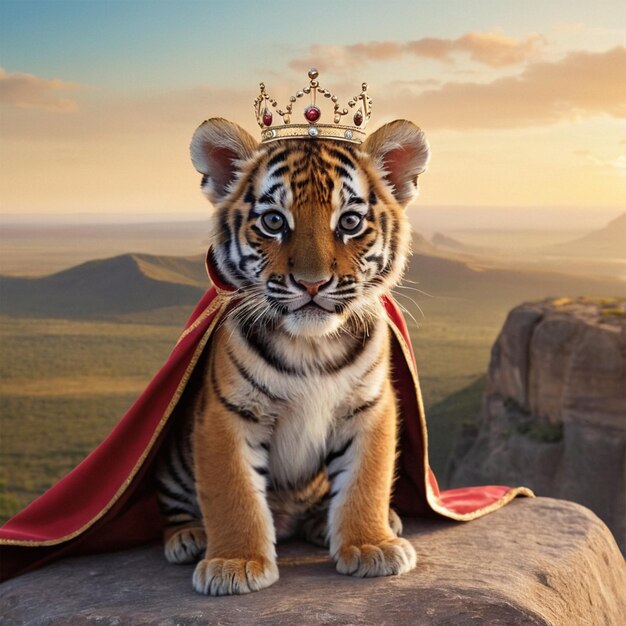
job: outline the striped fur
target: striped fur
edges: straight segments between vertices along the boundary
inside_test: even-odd
[[[170,562],[198,562],[192,582],[199,593],[218,595],[252,592],[277,580],[275,541],[298,534],[318,544],[328,545],[339,572],[359,576],[399,575],[416,565],[413,546],[398,536],[402,524],[389,508],[396,446],[396,405],[390,373],[390,336],[379,298],[400,280],[409,252],[409,227],[403,209],[427,160],[427,147],[421,131],[408,122],[395,122],[375,132],[362,149],[332,141],[287,140],[255,148],[249,135],[226,120],[210,120],[199,128],[192,143],[192,159],[203,175],[203,189],[217,208],[212,238],[213,261],[225,280],[236,286],[235,303],[216,330],[203,364],[202,382],[189,415],[173,438],[159,465],[160,502],[167,519],[165,554]]]

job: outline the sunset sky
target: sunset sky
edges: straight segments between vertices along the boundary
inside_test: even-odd
[[[306,69],[317,65],[321,82],[347,100],[367,81],[375,104],[370,129],[401,116],[420,124],[430,139],[433,154],[430,170],[423,178],[421,203],[429,206],[568,207],[618,213],[626,207],[626,4],[624,0],[602,1],[381,1],[155,1],[0,1],[0,207],[3,214],[45,213],[156,214],[205,214],[208,206],[198,191],[199,178],[189,162],[188,143],[195,128],[205,117],[227,116],[258,136],[252,105],[261,79],[281,101],[306,84]]]

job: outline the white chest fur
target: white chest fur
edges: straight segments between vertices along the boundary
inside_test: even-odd
[[[279,400],[274,400],[249,390],[239,395],[238,400],[256,413],[268,416],[267,427],[264,431],[259,430],[258,436],[265,437],[269,447],[268,468],[274,482],[279,485],[293,485],[312,476],[320,467],[327,453],[349,436],[350,420],[343,419],[350,411],[375,397],[379,394],[388,371],[388,365],[380,360],[389,339],[386,322],[380,318],[363,345],[355,347],[353,342],[342,341],[341,337],[316,340],[295,340],[289,337],[277,335],[272,338],[273,355],[289,369],[298,373],[279,372],[255,352],[241,335],[232,333],[233,348],[250,374]],[[348,364],[337,369],[320,367],[324,363],[344,363]],[[354,359],[351,353],[356,351],[357,355]]]
[[[320,466],[326,454],[327,448],[332,437],[341,396],[337,394],[338,387],[343,387],[338,380],[323,380],[328,377],[312,376],[298,385],[300,389],[295,398],[287,402],[280,408],[271,435],[269,461],[269,469],[273,479],[279,484],[295,483],[300,479],[310,477]]]

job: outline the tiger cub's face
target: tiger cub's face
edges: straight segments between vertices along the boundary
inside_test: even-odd
[[[290,139],[258,146],[249,134],[226,120],[215,119],[205,122],[195,133],[191,146],[193,163],[203,175],[203,190],[217,208],[212,241],[213,262],[226,280],[240,289],[242,297],[237,313],[245,323],[273,323],[294,336],[322,336],[335,332],[350,319],[364,323],[375,311],[380,295],[388,291],[401,277],[409,253],[410,229],[403,208],[416,193],[418,175],[425,169],[429,151],[422,132],[409,122],[397,121],[378,130],[360,147],[332,140]]]

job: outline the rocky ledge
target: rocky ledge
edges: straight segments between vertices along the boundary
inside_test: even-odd
[[[536,494],[572,500],[590,508],[609,526],[622,550],[626,553],[626,298],[560,298],[520,305],[511,311],[493,348],[481,414],[476,424],[465,425],[450,461],[446,483],[450,487],[483,484],[523,484],[534,490]]]
[[[197,595],[191,588],[192,566],[167,565],[158,546],[109,554],[69,559],[7,582],[0,587],[0,621],[4,626],[163,625],[238,624],[283,625],[303,624],[450,625],[488,624],[493,625],[621,625],[626,611],[626,565],[609,530],[593,513],[578,504],[546,498],[519,499],[499,511],[467,524],[424,519],[405,521],[405,534],[418,551],[418,568],[405,576],[376,579],[355,579],[337,574],[325,551],[303,543],[279,544],[280,581],[268,589],[244,596],[214,598]]]

